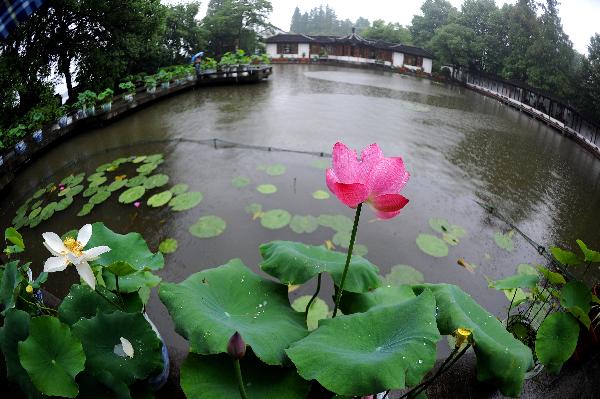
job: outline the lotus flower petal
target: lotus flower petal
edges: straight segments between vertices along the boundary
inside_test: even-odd
[[[82,280],[86,283],[94,290],[95,290],[95,284],[96,282],[95,277],[92,270],[90,266],[86,261],[82,261],[82,262],[76,265],[75,264],[76,269],[80,276]]]
[[[339,181],[343,183],[350,183],[357,182],[360,170],[360,164],[356,152],[350,149],[342,143],[339,142],[334,145],[333,155],[333,170],[338,178]]]
[[[91,237],[92,233],[92,228],[91,224],[86,224],[80,229],[78,233],[77,240],[84,248],[86,246],[89,241]]]
[[[69,263],[67,258],[63,256],[58,256],[60,257],[51,257],[47,259],[44,265],[44,272],[50,272],[63,271],[67,267]]]
[[[395,212],[400,210],[410,201],[403,196],[399,194],[384,194],[373,198],[370,201],[371,205],[378,211],[385,212]]]
[[[101,255],[111,250],[110,247],[106,246],[97,246],[99,247],[90,248],[89,250],[83,251],[83,253],[85,257],[88,261],[92,261],[95,260]]]
[[[361,153],[361,164],[362,162],[361,170],[359,174],[359,178],[362,183],[366,183],[373,169],[380,161],[384,159],[383,153],[378,145],[375,143],[364,149]]]
[[[52,232],[47,232],[42,234],[43,238],[44,238],[46,247],[54,254],[59,254],[64,253],[68,251],[63,242],[57,234]]]
[[[409,175],[404,166],[402,159],[398,157],[399,158],[385,158],[378,163],[372,170],[367,182],[368,187],[371,194],[377,196],[383,194],[394,194],[399,192],[405,185],[409,179]]]

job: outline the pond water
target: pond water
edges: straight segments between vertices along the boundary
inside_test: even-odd
[[[343,234],[332,240],[336,231],[322,225],[310,234],[295,233],[289,226],[274,230],[266,228],[244,208],[253,203],[262,204],[262,210],[284,209],[291,215],[344,215],[351,218],[354,213],[334,198],[316,200],[311,193],[326,189],[323,169],[316,167],[324,158],[308,154],[205,145],[199,141],[212,138],[259,146],[269,146],[301,151],[329,152],[338,139],[358,150],[376,141],[387,156],[402,156],[412,177],[403,194],[411,200],[400,216],[390,221],[377,221],[370,209],[364,211],[357,238],[367,256],[386,275],[394,264],[410,265],[420,271],[428,282],[446,282],[460,285],[490,311],[501,316],[509,302],[503,294],[488,288],[485,276],[494,279],[514,274],[519,263],[545,262],[525,240],[514,234],[514,251],[503,250],[494,242],[495,233],[507,233],[511,228],[488,214],[475,201],[494,204],[523,231],[544,246],[559,245],[572,247],[578,237],[592,248],[600,248],[600,162],[582,148],[547,127],[491,99],[464,89],[385,72],[323,66],[293,65],[275,67],[270,81],[263,84],[202,88],[168,99],[107,127],[79,135],[49,151],[20,174],[16,183],[4,191],[0,204],[0,227],[7,227],[23,202],[41,187],[57,182],[72,173],[94,173],[99,165],[133,155],[162,153],[165,161],[152,172],[169,175],[168,185],[147,191],[139,208],[117,202],[122,188],[84,216],[76,216],[88,199],[78,195],[71,206],[33,228],[22,227],[35,272],[40,270],[48,254],[42,246],[41,232],[52,231],[61,234],[89,222],[101,221],[117,232],[137,231],[143,234],[153,251],[167,237],[178,239],[178,250],[166,256],[166,267],[158,274],[167,281],[181,281],[190,274],[238,257],[257,272],[259,260],[258,244],[276,239],[289,239],[317,245],[331,239],[342,252]],[[449,255],[435,258],[422,252],[414,242],[420,233],[442,236],[430,228],[429,218],[444,218],[466,230],[457,245],[449,245]],[[202,192],[204,198],[195,208],[175,213],[167,207],[151,208],[145,203],[149,197],[178,183],[189,184],[189,190]],[[218,216],[228,224],[223,233],[214,238],[198,238],[187,231],[200,217],[208,215]],[[148,310],[169,342],[184,347],[184,341],[175,334],[162,304],[154,294]],[[72,269],[70,274],[50,274],[50,287],[62,294],[78,276]],[[129,162],[110,172],[108,184],[117,176],[133,177],[138,166]],[[276,185],[277,192],[265,195],[255,188],[262,184]],[[313,282],[290,294],[292,298],[313,292]],[[285,165],[283,174],[269,173],[263,169],[270,165]],[[245,177],[250,184],[239,188],[231,183],[234,177]],[[459,257],[476,266],[472,272],[456,264]],[[320,296],[328,300],[332,291],[325,289]],[[55,192],[43,196],[50,202]]]

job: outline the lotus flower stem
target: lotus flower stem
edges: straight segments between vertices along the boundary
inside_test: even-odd
[[[95,292],[106,301],[117,309],[123,311],[125,311],[124,306],[123,308],[120,304],[116,303],[103,294],[101,293],[99,289],[94,289],[96,290],[92,290]]]
[[[124,308],[125,308],[125,304],[121,295],[120,289],[119,286],[119,276],[115,274],[115,278],[116,294],[118,298],[120,305]]]
[[[340,303],[345,281],[349,267],[350,262],[355,241],[362,206],[362,202],[357,206],[356,210],[352,232],[346,259],[345,266],[338,289],[335,300],[335,305],[332,317],[333,319],[336,315]]]
[[[510,316],[510,311],[511,311],[514,300],[515,299],[518,288],[515,288],[515,290],[509,306],[508,308],[507,315],[507,327],[508,325],[508,324]]]
[[[316,291],[312,297],[309,301],[306,307],[304,316],[306,322],[308,318],[308,315],[310,307],[314,301],[317,297],[320,291],[321,283],[322,273],[319,273],[318,275]]]
[[[248,399],[245,389],[241,370],[240,363],[239,359],[233,359],[236,376],[240,393],[241,398],[244,399]]]

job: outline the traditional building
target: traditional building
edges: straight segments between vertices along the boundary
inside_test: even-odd
[[[433,55],[422,48],[377,40],[366,39],[355,33],[353,28],[352,34],[343,37],[329,36],[318,36],[288,33],[278,34],[265,39],[267,46],[267,54],[274,58],[310,58],[316,56],[325,57],[334,60],[357,63],[376,63],[396,67],[402,67],[416,71],[420,70],[431,75]]]

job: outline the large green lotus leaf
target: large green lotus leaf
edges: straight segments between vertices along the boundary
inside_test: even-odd
[[[329,250],[321,246],[312,246],[301,243],[288,241],[273,241],[260,246],[260,250],[263,260],[260,265],[261,269],[268,274],[278,279],[286,285],[295,285],[302,284],[323,272],[329,273],[338,287],[340,283],[346,259],[346,254]],[[380,284],[380,278],[378,274],[378,268],[367,260],[359,256],[353,255],[351,259],[345,283],[344,290],[352,292],[365,292],[377,288]]]
[[[3,269],[2,278],[0,281],[0,304],[2,304],[2,314],[5,314],[7,311],[15,306],[16,300],[18,293],[16,290],[22,279],[23,279],[21,275],[18,271],[18,261],[13,261],[6,264]]]
[[[306,233],[311,233],[315,231],[319,226],[317,218],[311,215],[303,216],[298,215],[294,215],[291,220],[290,224],[290,228],[295,232],[299,234]]]
[[[185,193],[189,188],[189,185],[183,183],[179,183],[171,187],[169,191],[171,191],[173,195],[177,195]]]
[[[7,375],[8,380],[16,382],[28,398],[41,398],[42,396],[34,386],[26,371],[22,366],[19,360],[18,353],[18,341],[24,341],[29,335],[29,329],[30,317],[28,313],[21,310],[11,309],[6,314],[2,328],[0,328],[0,348],[4,356]]]
[[[163,192],[156,194],[155,194],[148,199],[147,204],[148,205],[152,207],[159,207],[164,205],[168,203],[171,199],[173,195],[171,191],[163,191]]]
[[[109,314],[101,313],[90,319],[82,319],[73,325],[73,333],[81,340],[86,358],[86,369],[93,373],[108,370],[113,376],[129,385],[136,380],[140,380],[161,369],[163,365],[161,354],[162,344],[150,325],[141,313],[126,313],[118,311]],[[127,339],[131,344],[134,350],[133,357],[123,356],[115,352],[115,347],[121,344],[120,337]]]
[[[189,232],[193,235],[200,238],[210,238],[218,236],[224,232],[227,226],[225,220],[217,216],[211,215],[207,215],[199,218],[196,223],[189,227]]]
[[[123,382],[114,377],[109,371],[97,372],[93,374],[89,370],[85,370],[77,376],[76,381],[79,386],[80,393],[79,397],[87,399],[131,399],[131,395],[130,388]]]
[[[95,205],[97,205],[105,201],[111,196],[111,192],[107,189],[101,189],[103,190],[99,190],[89,199],[89,203],[91,203]]]
[[[478,380],[493,382],[504,395],[516,397],[520,395],[525,374],[533,365],[533,357],[529,348],[513,337],[495,317],[483,308],[458,286],[447,284],[425,284],[412,287],[418,291],[429,288],[434,294],[438,308],[437,323],[440,332],[445,335],[450,335],[460,328],[467,328],[472,330],[474,342],[474,350],[477,357],[477,364]]]
[[[58,309],[58,316],[60,320],[70,325],[72,325],[84,318],[88,319],[94,317],[100,312],[109,313],[117,310],[114,305],[105,300],[97,293],[92,290],[89,286],[80,284],[75,284],[71,286],[69,293],[61,303]],[[142,308],[138,295],[123,295],[125,306],[128,312],[140,312]],[[103,289],[103,295],[118,304],[118,299],[116,295]]]
[[[119,203],[129,204],[134,202],[141,198],[144,194],[146,190],[143,186],[135,186],[121,193],[118,199]]]
[[[436,236],[429,234],[419,234],[416,239],[416,243],[419,249],[425,253],[431,256],[436,257],[444,257],[448,255],[448,247],[446,243],[441,239]]]
[[[135,273],[129,274],[119,278],[119,291],[122,293],[130,293],[139,292],[156,286],[161,282],[161,278],[149,271],[140,271]],[[114,274],[109,272],[106,268],[103,271],[102,276],[108,289],[112,291],[116,291],[116,279]]]
[[[600,262],[600,252],[589,249],[585,243],[581,240],[576,240],[576,241],[584,255],[584,261],[587,262],[591,262],[595,263]]]
[[[144,183],[144,187],[147,189],[152,189],[157,187],[161,187],[167,184],[169,180],[169,176],[164,174],[158,174],[148,177],[147,179]]]
[[[344,314],[348,314],[365,312],[377,306],[385,306],[396,305],[407,300],[416,297],[410,285],[403,285],[391,286],[387,285],[365,293],[360,293],[344,292],[341,299],[340,308]]]
[[[566,281],[563,275],[557,272],[554,272],[540,265],[538,265],[538,269],[541,274],[543,275],[546,280],[552,284],[557,285],[562,285],[566,284]]]
[[[416,385],[434,365],[436,358],[436,344],[440,338],[435,321],[436,304],[432,292],[424,291],[421,295],[394,306],[383,306],[371,309],[367,312],[322,320],[318,329],[305,338],[293,344],[286,352],[297,368],[300,375],[307,380],[316,380],[327,389],[346,396],[355,396],[366,395],[391,389],[401,389],[408,385]]]
[[[84,369],[86,357],[83,351],[81,342],[73,336],[68,325],[61,323],[58,318],[49,316],[40,316],[31,319],[29,337],[24,341],[18,343],[18,351],[21,364],[28,374],[37,389],[48,396],[76,397],[78,393],[78,387],[74,379],[77,374]]]
[[[537,331],[535,347],[536,354],[541,363],[552,373],[559,373],[564,362],[570,358],[576,348],[579,334],[579,324],[575,318],[567,313],[557,312],[548,316],[543,322]]]
[[[577,307],[587,314],[590,309],[590,303],[592,300],[592,295],[590,290],[584,283],[577,281],[573,281],[566,284],[560,291],[560,302],[562,306],[568,309],[573,307]]]
[[[552,247],[551,252],[555,259],[560,263],[566,266],[573,266],[582,263],[582,260],[573,252],[556,247]]]
[[[294,311],[289,305],[287,287],[260,277],[249,269],[240,260],[235,259],[220,267],[206,270],[194,274],[179,284],[162,283],[159,290],[160,299],[166,306],[176,326],[176,330],[190,342],[190,351],[202,354],[216,354],[225,352],[229,339],[237,330],[260,359],[270,365],[282,365],[285,359],[284,349],[307,334],[302,314]]]
[[[190,353],[186,359],[181,369],[181,387],[188,398],[216,399],[233,398],[239,398],[239,392],[232,360],[227,354],[213,355],[199,355]],[[294,369],[275,366],[269,366],[261,362],[249,350],[245,357],[241,359],[240,364],[246,391],[249,398],[303,399],[307,397],[310,384],[298,376]]]
[[[414,268],[410,266],[406,265],[396,265],[391,267],[390,273],[385,276],[385,282],[389,285],[396,286],[404,284],[421,284],[425,282],[424,277],[422,273]]]
[[[308,313],[306,322],[307,326],[310,331],[315,330],[318,326],[318,322],[319,320],[327,318],[329,314],[329,308],[326,302],[320,298],[316,297],[314,301],[311,304]],[[299,297],[295,299],[291,305],[293,309],[304,314],[307,306],[312,297],[311,295],[305,295]]]
[[[173,211],[183,211],[188,210],[198,205],[202,201],[203,197],[202,193],[198,192],[185,192],[174,197],[170,200],[169,205]]]
[[[510,290],[518,288],[528,288],[530,289],[536,286],[539,281],[539,276],[535,275],[523,274],[517,274],[494,282],[489,286],[499,290]]]
[[[318,217],[319,224],[325,227],[328,227],[336,231],[346,231],[350,232],[353,227],[353,220],[343,215],[333,215],[323,214]]]
[[[494,236],[494,240],[498,247],[505,250],[511,253],[514,249],[514,242],[513,240],[514,230],[510,230],[510,231],[505,234],[504,234],[500,232],[496,232]]]
[[[261,225],[266,228],[274,230],[282,228],[288,225],[292,218],[291,214],[288,211],[280,209],[275,209],[265,212],[262,216],[261,221]]]
[[[429,224],[432,229],[444,235],[457,241],[466,234],[466,231],[460,226],[449,223],[446,219],[438,218],[429,218]]]
[[[158,270],[164,268],[164,260],[163,256],[160,252],[152,253],[149,249],[147,244],[141,235],[133,232],[123,235],[114,232],[100,222],[92,224],[92,236],[85,248],[87,249],[98,246],[107,246],[111,248],[109,252],[102,254],[98,259],[94,261],[94,265],[108,266],[117,262],[126,262],[133,266],[136,270]]]

